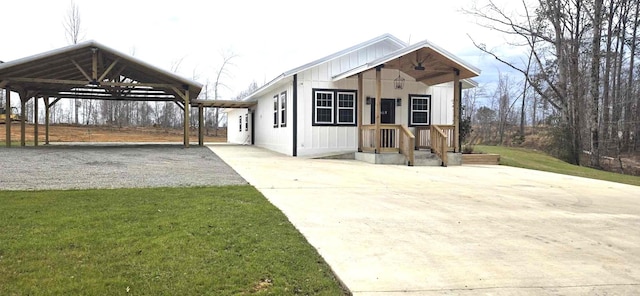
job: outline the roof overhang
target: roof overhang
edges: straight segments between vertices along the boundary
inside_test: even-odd
[[[479,76],[481,71],[477,68],[467,63],[441,48],[425,40],[394,52],[390,54],[361,66],[337,75],[332,78],[336,81],[346,78],[380,67],[387,69],[397,69],[411,77],[417,81],[430,85],[435,85],[453,81],[455,72],[459,73],[459,80],[468,79],[474,77]],[[425,70],[416,69],[420,64]]]
[[[88,41],[24,58],[0,64],[0,87],[5,87],[28,97],[46,97],[85,99],[150,101],[182,101],[187,93],[190,99],[196,99],[202,88],[202,84],[195,82],[154,66],[93,41]]]
[[[229,108],[227,109],[240,108],[250,108],[256,105],[258,103],[255,101],[247,101],[225,100],[196,100],[189,103],[194,107],[202,105],[204,107]]]

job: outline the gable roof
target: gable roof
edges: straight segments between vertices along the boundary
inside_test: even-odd
[[[20,92],[26,92],[30,96],[47,96],[65,98],[138,100],[155,101],[173,101],[177,99],[178,92],[188,91],[190,98],[196,99],[202,88],[202,84],[179,76],[91,40],[0,64],[0,87],[7,86],[13,91]]]
[[[244,98],[244,100],[249,100],[270,87],[277,84],[284,79],[324,63],[334,60],[351,53],[375,44],[378,43],[385,43],[399,49],[406,47],[407,44],[391,34],[384,34],[374,38],[355,45],[345,49],[324,57],[284,72],[269,82],[259,88],[251,94]]]
[[[391,69],[398,69],[419,81],[429,85],[434,85],[446,82],[452,81],[454,69],[460,71],[460,78],[463,82],[465,88],[477,86],[477,83],[469,78],[479,76],[481,71],[477,68],[427,40],[422,41],[412,45],[408,45],[393,35],[384,34],[377,37],[322,58],[285,72],[259,88],[242,100],[251,100],[271,87],[280,83],[286,78],[319,65],[380,42],[388,42],[398,48],[394,52],[339,74],[332,77],[334,81],[340,80],[374,68],[381,65]],[[420,57],[426,67],[425,71],[413,69]]]
[[[449,52],[427,40],[425,40],[401,49],[363,65],[332,77],[334,81],[340,80],[377,67],[382,65],[386,68],[397,69],[419,81],[429,85],[434,85],[451,81],[452,79],[452,73],[457,69],[460,73],[460,79],[468,79],[480,75],[481,70],[466,62]],[[426,68],[423,70],[415,70],[418,63]]]

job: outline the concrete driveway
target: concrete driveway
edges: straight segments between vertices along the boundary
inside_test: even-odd
[[[349,160],[320,160],[289,157],[251,146],[210,146],[212,150],[281,209],[319,252],[354,295],[640,295],[640,187],[502,166],[416,167],[375,165]]]

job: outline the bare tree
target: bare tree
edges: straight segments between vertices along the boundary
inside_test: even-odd
[[[79,8],[77,4],[73,1],[71,1],[67,14],[64,19],[63,26],[65,30],[65,34],[68,42],[71,44],[77,44],[82,39],[84,35],[81,24],[81,20]],[[73,106],[75,117],[75,124],[79,124],[78,111],[80,105],[80,101],[75,98]]]
[[[216,100],[220,98],[220,92],[221,88],[228,88],[224,81],[230,77],[229,67],[234,65],[231,61],[238,56],[229,50],[225,52],[221,52],[222,63],[218,68],[216,72],[216,77],[213,84],[213,93],[214,91],[213,99]],[[221,118],[219,109],[215,107],[214,112],[214,116],[213,123],[215,124],[214,129],[214,135],[218,137],[218,128]]]

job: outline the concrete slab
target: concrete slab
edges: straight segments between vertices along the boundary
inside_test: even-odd
[[[326,260],[354,295],[638,295],[640,289],[640,187],[502,166],[417,167],[376,165],[350,160],[304,159],[289,157],[251,146],[216,146],[209,147],[287,215],[291,221]]]

